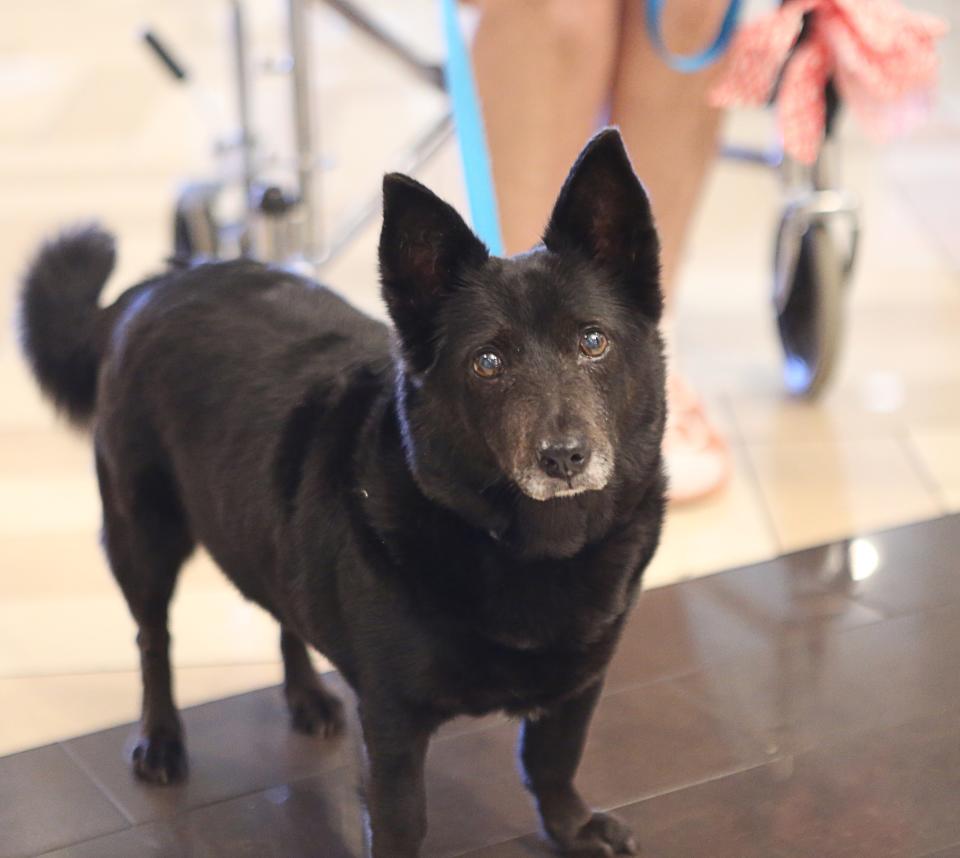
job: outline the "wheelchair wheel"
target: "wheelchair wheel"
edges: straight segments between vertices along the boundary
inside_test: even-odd
[[[174,258],[178,263],[187,264],[201,260],[218,258],[220,251],[220,237],[215,211],[215,204],[220,191],[219,185],[212,183],[195,183],[185,186],[178,196],[174,219]]]
[[[826,388],[836,367],[840,351],[844,325],[843,294],[849,268],[841,258],[827,224],[820,220],[812,220],[801,237],[792,269],[785,273],[785,292],[775,303],[778,330],[784,357],[784,381],[789,393],[814,399]],[[776,243],[775,271],[780,271],[787,222],[782,220]]]

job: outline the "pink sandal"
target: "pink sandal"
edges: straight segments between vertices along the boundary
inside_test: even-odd
[[[725,439],[708,417],[702,400],[678,373],[671,371],[668,376],[667,392],[668,408],[668,419],[663,445],[663,450],[669,482],[668,497],[671,503],[678,504],[688,503],[705,498],[717,492],[728,483],[731,471],[730,451]]]

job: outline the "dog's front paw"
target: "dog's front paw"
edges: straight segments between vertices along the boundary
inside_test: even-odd
[[[188,768],[186,752],[181,736],[168,730],[160,729],[141,736],[134,747],[132,754],[133,771],[137,778],[146,782],[159,785],[168,785],[178,783],[186,777]]]
[[[321,688],[297,688],[287,690],[286,695],[292,727],[295,731],[309,735],[318,735],[324,738],[330,738],[343,732],[345,723],[343,703],[334,695]]]
[[[563,854],[585,858],[610,858],[617,855],[638,855],[638,847],[630,829],[623,823],[611,815],[597,812],[593,813],[589,821],[577,830],[562,834],[553,831],[554,841]]]

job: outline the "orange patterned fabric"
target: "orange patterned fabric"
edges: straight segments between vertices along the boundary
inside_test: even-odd
[[[782,7],[742,27],[734,39],[727,73],[709,95],[714,106],[762,106],[769,100],[778,79],[777,96],[778,119],[786,153],[804,164],[815,161],[824,136],[825,114],[824,88],[832,77],[843,100],[871,134],[883,139],[914,124],[923,114],[932,97],[938,70],[936,42],[947,30],[946,21],[932,15],[905,9],[895,0],[788,0]],[[802,43],[797,45],[804,18],[809,13],[808,31]]]

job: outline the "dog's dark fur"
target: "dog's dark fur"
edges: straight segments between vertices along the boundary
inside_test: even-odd
[[[384,221],[380,249],[383,291],[398,337],[325,289],[295,276],[248,261],[211,264],[165,275],[132,288],[106,309],[96,299],[113,265],[113,240],[97,228],[65,235],[43,248],[26,276],[22,307],[24,346],[43,389],[76,424],[92,424],[109,562],[139,626],[145,704],[133,769],[145,780],[164,783],[183,777],[187,768],[180,723],[171,695],[166,616],[178,569],[199,542],[242,591],[281,623],[287,694],[295,727],[327,733],[342,726],[341,706],[310,668],[305,644],[325,653],[357,691],[369,765],[366,794],[375,857],[418,856],[426,825],[422,771],[429,735],[454,715],[502,710],[524,717],[520,758],[547,832],[560,848],[592,856],[633,851],[631,835],[615,818],[591,812],[571,785],[591,715],[614,646],[660,532],[664,488],[659,450],[664,421],[657,241],[648,201],[615,131],[605,131],[588,144],[563,188],[540,248],[510,259],[491,258],[453,209],[410,178],[391,174],[384,181]],[[580,467],[544,470],[543,450],[577,444]],[[580,352],[584,328],[601,328],[610,345],[600,358]],[[497,351],[504,371],[491,379],[473,369],[477,353]]]

